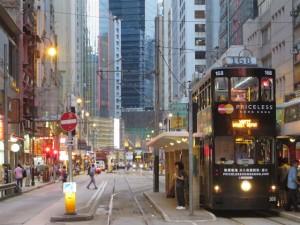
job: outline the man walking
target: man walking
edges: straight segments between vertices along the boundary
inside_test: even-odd
[[[96,170],[96,169],[94,164],[93,163],[89,171],[90,181],[87,187],[88,190],[90,186],[93,182],[95,189],[97,189],[97,187],[95,181],[95,176],[94,178]]]
[[[297,176],[298,161],[296,160],[294,160],[290,169],[289,168],[287,184],[288,192],[287,200],[286,211],[291,211],[291,205],[293,205],[294,209],[294,211],[299,211],[297,203],[297,185],[299,185],[300,183],[297,179],[298,179]]]
[[[17,185],[20,190],[22,188],[23,174],[23,169],[19,163],[18,165],[15,169],[14,171]]]

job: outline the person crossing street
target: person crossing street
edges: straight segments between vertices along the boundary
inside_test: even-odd
[[[96,185],[95,179],[95,175],[96,169],[94,164],[93,163],[89,170],[89,173],[88,173],[90,177],[90,181],[88,185],[87,184],[87,188],[88,190],[90,186],[93,182],[95,189],[98,189]]]

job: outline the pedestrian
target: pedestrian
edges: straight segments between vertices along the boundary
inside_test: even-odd
[[[176,209],[181,210],[181,209],[185,209],[185,201],[184,186],[185,174],[184,170],[184,166],[182,162],[180,161],[179,161],[175,163],[175,165],[176,171],[174,175],[175,181],[175,189],[177,201],[177,205]]]
[[[286,206],[287,202],[287,182],[288,174],[290,167],[288,164],[288,158],[281,158],[279,162],[278,174],[279,188],[279,200],[280,206]]]
[[[40,163],[39,161],[36,167],[37,180],[40,181],[40,177],[42,172],[42,165],[41,167]]]
[[[96,169],[94,164],[93,163],[89,171],[90,181],[87,187],[88,190],[90,186],[93,182],[95,189],[98,189],[95,182],[95,175]]]
[[[25,182],[25,186],[28,187],[30,186],[31,176],[31,168],[29,164],[27,164],[25,165],[26,177]]]
[[[53,178],[54,182],[56,182],[57,176],[59,172],[58,171],[58,166],[59,165],[55,164],[53,166]]]
[[[297,190],[298,186],[300,183],[298,180],[297,176],[298,160],[294,160],[290,169],[289,168],[287,183],[288,192],[287,199],[286,211],[291,211],[291,207],[293,204],[294,211],[299,211],[297,203]]]
[[[23,169],[21,165],[19,164],[18,164],[14,171],[17,184],[17,186],[20,190],[22,187],[23,173]]]
[[[62,183],[67,182],[67,179],[68,175],[66,170],[66,166],[63,166],[61,172],[61,177]]]

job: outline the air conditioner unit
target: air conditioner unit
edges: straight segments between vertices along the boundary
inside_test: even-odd
[[[300,52],[296,49],[298,48],[292,48],[290,52],[292,52],[290,53],[294,55],[299,53]]]

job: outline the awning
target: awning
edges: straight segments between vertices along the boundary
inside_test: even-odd
[[[186,131],[172,131],[168,132],[165,132],[160,134],[152,139],[148,142],[147,141],[147,146],[150,147],[163,149],[166,151],[172,151],[177,150],[188,149],[188,145],[189,145],[188,141],[189,133]],[[199,136],[198,134],[194,134],[193,137]]]

